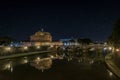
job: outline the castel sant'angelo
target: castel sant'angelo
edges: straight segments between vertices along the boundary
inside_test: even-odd
[[[30,36],[30,40],[34,42],[52,42],[52,37],[50,33],[48,32],[44,32],[42,28],[41,31],[39,31],[34,34]]]

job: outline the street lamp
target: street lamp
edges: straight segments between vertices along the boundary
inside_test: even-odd
[[[112,47],[108,47],[109,50],[112,50]]]
[[[111,71],[107,70],[110,77],[112,77],[113,73]]]
[[[11,47],[5,47],[6,52],[7,51],[11,51]]]
[[[55,46],[51,45],[50,45],[51,48]]]
[[[40,49],[40,46],[36,46],[37,49]]]
[[[118,49],[116,49],[116,52],[119,52],[120,50]]]
[[[26,50],[29,48],[26,46],[23,47],[25,51]]]
[[[104,49],[105,50],[107,50],[106,46]]]

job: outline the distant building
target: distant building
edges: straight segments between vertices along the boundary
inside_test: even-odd
[[[52,42],[52,37],[50,33],[49,32],[45,32],[42,30],[40,31],[39,31],[34,34],[30,36],[30,40],[36,42]]]
[[[75,40],[77,39],[73,39],[70,38],[66,39],[60,39],[60,40],[63,44],[63,46],[76,46],[81,45]]]
[[[31,42],[33,46],[34,45],[34,46],[62,46],[64,44],[61,41],[52,41],[52,37],[51,34],[49,32],[38,31],[38,32],[36,32],[34,35],[31,36],[31,41],[34,41],[34,42]],[[41,33],[43,34],[41,35]],[[43,37],[42,35],[44,35]],[[36,36],[37,35],[37,36]],[[34,38],[35,37],[35,38]],[[34,38],[34,39],[33,38]]]

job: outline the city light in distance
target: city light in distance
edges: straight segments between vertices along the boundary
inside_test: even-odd
[[[28,48],[26,45],[24,48],[23,46],[24,50],[25,50],[29,49]]]

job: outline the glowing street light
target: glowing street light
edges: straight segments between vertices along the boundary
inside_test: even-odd
[[[23,46],[24,50],[25,50],[29,49],[28,48],[26,45],[24,48]]]
[[[10,51],[11,49],[11,47],[5,47],[6,52],[7,51]]]
[[[109,75],[112,76],[114,74],[111,72],[109,72]]]
[[[106,46],[104,49],[105,50],[107,50]]]
[[[119,52],[119,49],[116,49],[117,52]]]
[[[37,57],[37,60],[40,61],[40,57]]]
[[[51,45],[50,48],[51,46],[51,48],[55,46]]]
[[[113,73],[111,71],[107,70],[110,77],[111,75],[112,77]]]
[[[110,50],[112,50],[112,47],[107,48]]]
[[[50,58],[54,58],[54,56],[52,55],[50,55]]]
[[[40,49],[40,46],[36,46],[37,49]]]

